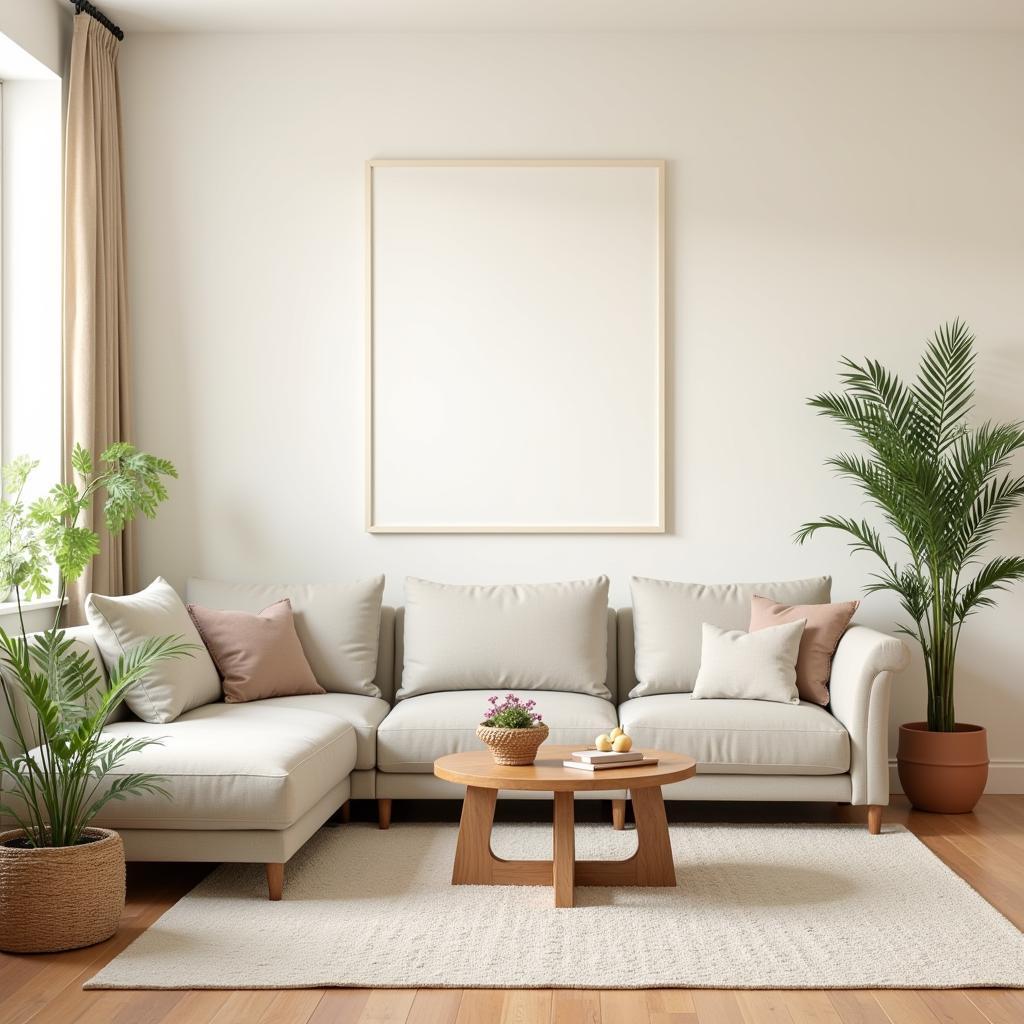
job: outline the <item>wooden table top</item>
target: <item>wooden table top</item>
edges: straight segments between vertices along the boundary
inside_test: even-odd
[[[660,786],[692,777],[696,772],[696,762],[690,757],[668,752],[643,749],[643,754],[659,758],[659,763],[653,767],[611,768],[592,772],[563,767],[563,763],[579,746],[543,744],[540,749],[535,764],[528,766],[505,766],[496,764],[488,749],[442,756],[434,762],[434,774],[441,779],[464,785],[488,789],[557,792],[592,791]]]

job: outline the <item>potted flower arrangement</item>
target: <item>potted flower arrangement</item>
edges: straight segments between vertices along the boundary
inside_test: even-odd
[[[484,719],[476,729],[477,736],[488,746],[497,764],[515,766],[530,765],[534,763],[539,748],[549,734],[548,726],[543,723],[542,715],[535,711],[536,702],[531,699],[524,701],[509,692],[503,700],[497,695],[489,697]]]
[[[957,321],[938,330],[927,347],[916,380],[909,385],[875,361],[843,361],[842,392],[817,395],[808,404],[854,433],[865,451],[838,455],[827,461],[839,476],[855,481],[906,553],[897,561],[878,529],[868,521],[830,515],[801,527],[795,538],[801,543],[821,529],[835,529],[852,536],[851,548],[873,554],[881,566],[866,591],[895,591],[908,620],[897,628],[921,645],[928,691],[927,720],[900,725],[897,761],[901,784],[916,808],[949,813],[970,812],[985,789],[988,767],[986,729],[956,720],[954,701],[958,641],[968,616],[995,604],[996,594],[1024,577],[1024,556],[998,556],[982,563],[980,555],[1024,497],[1024,477],[1006,471],[1013,456],[1024,448],[1024,423],[968,425],[974,392],[974,339],[965,324]]]
[[[124,903],[125,873],[123,845],[118,833],[90,825],[106,803],[143,792],[164,794],[161,777],[140,773],[113,774],[129,755],[159,740],[103,737],[102,729],[129,689],[161,660],[187,655],[192,647],[176,637],[149,638],[127,652],[105,679],[91,655],[58,627],[67,584],[79,578],[99,548],[99,536],[79,521],[101,490],[105,492],[104,514],[107,528],[116,535],[140,512],[152,518],[167,494],[162,477],[177,475],[172,464],[119,442],[101,453],[102,470],[95,470],[91,453],[76,445],[72,460],[76,481],[56,485],[47,495],[26,506],[23,488],[37,463],[21,457],[3,469],[4,500],[0,502],[0,589],[12,588],[18,603],[20,635],[0,630],[0,687],[9,735],[0,737],[0,812],[19,827],[0,833],[0,949],[13,952],[48,952],[81,947],[107,939],[116,931]],[[26,635],[20,601],[49,594],[53,565],[60,571],[60,600],[51,626],[40,634]]]

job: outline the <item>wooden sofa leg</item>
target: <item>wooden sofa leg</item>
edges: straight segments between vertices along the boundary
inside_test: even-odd
[[[626,817],[626,799],[613,799],[612,804],[612,816],[613,828],[616,830],[624,830]]]
[[[380,830],[385,830],[389,829],[391,821],[392,801],[390,798],[378,798],[377,802],[378,810],[378,826]]]
[[[350,801],[346,800],[342,805],[340,809],[340,820],[346,824],[350,822],[351,812]]]
[[[282,898],[284,878],[284,863],[266,863],[266,874],[269,897],[270,901],[280,901]]]
[[[877,835],[881,833],[882,815],[882,805],[868,805],[868,830],[871,835]]]

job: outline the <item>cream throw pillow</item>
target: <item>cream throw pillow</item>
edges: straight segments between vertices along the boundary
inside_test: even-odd
[[[700,662],[703,623],[711,623],[723,629],[749,629],[751,598],[756,594],[784,604],[823,604],[830,600],[831,578],[821,577],[781,582],[725,584],[698,584],[634,577],[631,582],[634,616],[636,684],[629,693],[630,698],[666,693],[688,692],[693,689]]]
[[[708,699],[721,698],[762,700],[793,704],[800,703],[796,682],[796,664],[806,619],[766,628],[749,634],[741,630],[724,630],[707,623],[702,624],[701,662],[691,699]]]
[[[612,698],[607,686],[608,578],[603,576],[592,580],[533,585],[453,586],[408,577],[405,584],[404,661],[398,699],[436,691],[499,689],[532,690],[557,690]]]
[[[196,647],[189,656],[161,661],[126,693],[125,702],[137,717],[149,723],[160,724],[171,722],[190,709],[221,700],[221,688],[219,674],[182,600],[166,580],[158,576],[145,590],[133,595],[117,597],[89,594],[85,603],[86,616],[108,672],[112,670],[122,656],[146,638],[175,636]]]

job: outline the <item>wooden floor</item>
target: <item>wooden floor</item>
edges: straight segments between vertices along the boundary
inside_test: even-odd
[[[83,992],[80,986],[203,877],[210,868],[196,865],[131,865],[128,898],[121,929],[112,940],[92,948],[57,955],[0,956],[0,1024],[208,1024],[488,1024],[494,1022],[573,1024],[902,1024],[1024,1024],[1024,992],[991,990],[945,991],[744,991],[676,990],[642,991],[346,990],[118,992]],[[944,817],[911,812],[901,797],[887,810],[886,821],[906,823],[930,848],[1018,926],[1024,928],[1024,796],[986,796],[973,815]],[[687,805],[683,811],[703,820],[864,820],[860,808],[718,807]],[[394,829],[402,827],[402,807],[396,804]]]

